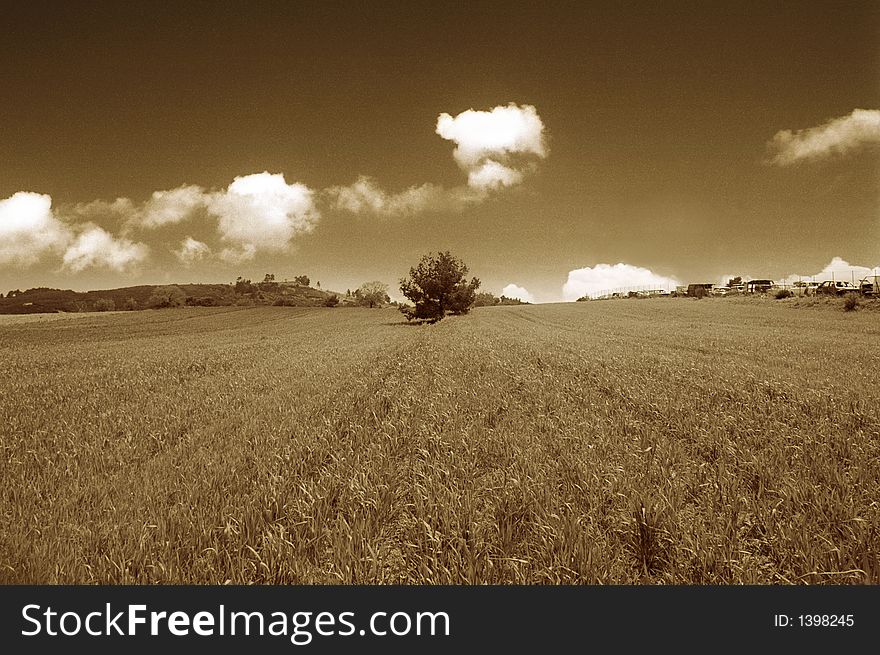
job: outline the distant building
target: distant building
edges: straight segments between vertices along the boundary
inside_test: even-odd
[[[765,279],[756,279],[754,280],[750,280],[746,282],[746,293],[767,293],[775,284],[773,280]]]
[[[690,297],[698,297],[710,295],[712,289],[715,285],[711,283],[700,283],[696,284],[688,284],[686,295]]]

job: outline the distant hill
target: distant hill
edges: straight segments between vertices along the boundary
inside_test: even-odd
[[[330,306],[346,299],[339,294],[294,284],[269,282],[255,283],[240,282],[232,284],[200,284],[146,285],[82,292],[41,287],[20,291],[12,291],[0,300],[0,314],[13,314],[134,310],[179,306],[281,305],[288,306]]]

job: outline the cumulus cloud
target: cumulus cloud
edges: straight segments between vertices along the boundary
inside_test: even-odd
[[[288,184],[283,175],[264,172],[235,178],[225,191],[213,194],[208,203],[208,210],[218,218],[218,228],[221,238],[230,244],[230,250],[242,254],[253,253],[258,250],[273,251],[284,251],[295,235],[311,231],[319,216],[313,200],[313,191],[301,183]]]
[[[796,131],[786,130],[779,131],[767,145],[773,155],[769,162],[781,166],[790,165],[800,161],[816,160],[834,155],[842,155],[867,145],[880,143],[880,110],[855,109],[851,114],[831,120],[819,126]]]
[[[133,220],[139,212],[139,208],[133,200],[121,196],[113,201],[97,200],[86,203],[80,203],[70,208],[62,208],[59,213],[72,220],[98,222],[126,223]]]
[[[77,219],[95,222],[105,222],[109,219],[122,226],[124,230],[144,229],[149,230],[182,222],[191,217],[195,210],[205,206],[212,196],[202,188],[195,185],[185,185],[174,189],[157,191],[152,193],[150,198],[142,203],[137,203],[130,198],[122,197],[112,201],[98,200],[75,205],[69,213]]]
[[[209,198],[202,187],[194,185],[185,185],[174,189],[162,191],[155,191],[139,211],[135,212],[132,217],[140,227],[149,229],[182,222],[191,216],[195,210],[205,205]]]
[[[567,280],[563,287],[563,297],[567,300],[575,300],[583,296],[594,297],[617,291],[658,289],[673,290],[679,283],[676,279],[659,275],[646,268],[639,267],[623,263],[611,264],[603,264],[574,270],[569,272]]]
[[[477,202],[479,197],[469,189],[460,187],[449,189],[429,183],[411,187],[398,193],[389,193],[380,188],[372,177],[361,175],[352,185],[332,187],[326,190],[334,208],[354,213],[370,213],[382,216],[409,216],[425,211],[459,211],[469,204]]]
[[[501,295],[505,296],[505,297],[518,299],[524,302],[534,303],[535,301],[533,296],[527,289],[512,283],[504,287],[501,291]]]
[[[467,174],[467,184],[449,189],[429,183],[411,187],[401,192],[391,193],[381,189],[370,176],[360,176],[353,185],[333,187],[325,191],[336,209],[357,213],[371,213],[384,216],[409,215],[424,211],[458,211],[484,200],[490,191],[499,190],[522,183],[527,173],[534,170],[536,161],[544,158],[548,155],[544,125],[534,106],[510,104],[485,111],[469,109],[455,116],[445,113],[439,114],[436,125],[436,134],[456,144],[453,155],[460,168]]]
[[[83,230],[65,251],[62,261],[62,268],[74,272],[78,272],[91,267],[105,267],[115,271],[123,271],[145,260],[149,251],[145,244],[133,242],[127,239],[115,237],[105,230],[95,225],[85,225]]]
[[[880,274],[880,266],[874,267],[868,267],[859,265],[851,264],[840,257],[836,256],[820,271],[810,274],[792,274],[780,281],[785,284],[791,284],[800,280],[812,280],[818,282],[829,280],[854,281],[856,283],[868,275]]]
[[[232,264],[237,264],[254,259],[256,255],[256,247],[252,244],[244,244],[235,248],[225,248],[221,250],[218,256],[223,261]]]
[[[293,238],[311,231],[320,218],[319,205],[353,213],[371,213],[382,216],[410,215],[426,211],[458,211],[485,200],[491,192],[518,185],[547,153],[545,127],[534,106],[511,103],[484,111],[470,109],[455,116],[443,112],[437,119],[436,134],[455,143],[453,157],[467,176],[467,183],[449,189],[429,182],[396,192],[384,191],[370,176],[360,176],[352,185],[332,187],[318,193],[302,183],[287,183],[283,174],[264,172],[236,177],[226,189],[212,189],[190,184],[152,193],[144,202],[121,197],[112,201],[98,200],[63,207],[53,213],[50,196],[22,191],[0,202],[0,264],[32,265],[48,252],[62,253],[62,269],[75,272],[94,266],[121,271],[145,260],[150,251],[143,242],[146,232],[195,220],[213,230],[216,240],[201,241],[190,235],[178,242],[169,241],[169,233],[157,238],[166,254],[189,266],[210,256],[237,263],[255,258],[261,252],[287,251]],[[196,225],[185,231],[206,238]]]
[[[21,266],[30,266],[37,262],[47,252],[58,251],[66,245],[71,237],[69,228],[52,213],[52,198],[48,195],[29,192],[17,192],[10,197],[0,201],[0,265],[14,264]]]
[[[473,188],[481,190],[513,186],[519,184],[523,178],[523,173],[503,165],[493,160],[488,160],[477,168],[470,170],[468,174],[468,185]]]
[[[439,115],[435,132],[443,138],[455,142],[456,146],[453,154],[460,167],[468,173],[468,183],[473,189],[486,190],[517,184],[522,181],[524,170],[529,167],[523,163],[529,158],[543,159],[548,155],[543,123],[534,106],[511,103],[506,106],[497,106],[489,111],[478,111],[471,109],[460,113],[454,117],[445,112]]]
[[[211,251],[209,246],[205,243],[197,240],[190,236],[188,236],[181,241],[180,247],[174,253],[177,259],[182,263],[188,266],[192,265],[208,256]]]

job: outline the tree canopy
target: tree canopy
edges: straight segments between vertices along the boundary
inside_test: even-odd
[[[355,294],[361,304],[366,305],[371,308],[391,301],[387,294],[388,289],[388,285],[379,281],[373,281],[362,284]]]
[[[409,276],[400,280],[400,289],[403,295],[412,302],[413,306],[405,305],[400,308],[408,320],[423,320],[434,322],[441,320],[446,314],[466,314],[473,304],[481,281],[474,277],[469,282],[465,279],[470,269],[463,262],[446,251],[424,255],[418,265],[410,269]]]

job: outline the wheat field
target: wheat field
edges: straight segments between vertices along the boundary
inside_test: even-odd
[[[832,584],[880,583],[880,323],[877,312],[727,300],[655,299],[479,309],[434,325],[410,326],[394,309],[290,308],[191,308],[0,323],[0,583],[221,583]]]

